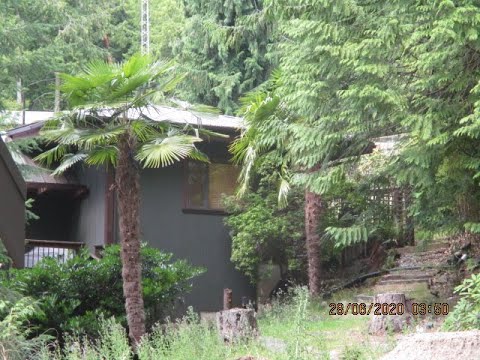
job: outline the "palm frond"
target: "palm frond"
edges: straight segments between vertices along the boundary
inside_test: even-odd
[[[118,125],[116,126],[108,126],[104,128],[93,128],[85,131],[83,135],[79,138],[78,143],[78,147],[86,149],[92,149],[97,146],[108,145],[116,142],[119,136],[125,132],[126,130],[125,126]]]
[[[77,127],[74,123],[71,118],[67,119],[62,119],[61,121],[48,123],[44,126],[40,132],[40,134],[43,138],[52,143],[67,145],[73,145],[78,144],[82,136],[86,135],[86,130]]]
[[[62,160],[61,159],[68,153],[69,146],[68,146],[64,144],[60,144],[40,154],[34,158],[34,160],[46,165],[46,166],[50,167],[55,163]]]
[[[161,135],[160,134],[154,121],[152,122],[145,120],[136,120],[131,122],[130,128],[133,133],[140,142],[145,142],[155,136]]]
[[[112,101],[134,95],[135,92],[139,90],[140,87],[146,86],[151,79],[151,75],[147,73],[141,74],[128,78],[118,78],[110,90],[110,92],[106,98],[107,101]]]
[[[107,165],[112,164],[110,165],[116,166],[118,157],[118,148],[113,145],[108,146],[100,146],[90,150],[88,153],[88,156],[85,161],[86,164],[91,165],[97,166],[102,165]]]
[[[290,184],[288,180],[284,178],[280,178],[280,183],[278,189],[278,203],[280,208],[285,208],[288,204],[288,195],[291,189]]]
[[[255,147],[250,146],[245,148],[244,156],[242,159],[242,166],[239,177],[239,182],[240,186],[237,192],[237,196],[241,197],[245,195],[245,194],[248,189],[255,164],[257,157],[257,153]]]
[[[80,152],[79,153],[71,154],[67,154],[62,157],[62,161],[58,167],[53,171],[52,175],[58,175],[63,173],[67,170],[74,166],[76,164],[83,161],[87,158],[87,154]]]
[[[186,158],[193,154],[195,149],[195,143],[202,141],[200,138],[188,135],[174,135],[158,138],[141,146],[137,155],[136,159],[143,163],[143,167],[153,168],[164,167]]]
[[[126,78],[129,78],[139,73],[146,71],[151,65],[151,57],[147,55],[134,54],[125,62],[121,68]]]

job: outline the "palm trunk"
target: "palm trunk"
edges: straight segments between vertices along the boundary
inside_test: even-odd
[[[145,333],[145,315],[141,281],[140,238],[140,230],[139,208],[140,204],[139,195],[140,190],[139,185],[139,173],[133,155],[135,144],[135,140],[128,132],[119,138],[119,158],[115,177],[117,192],[121,246],[123,289],[125,300],[125,306],[130,338],[134,344],[137,344]]]
[[[318,296],[320,293],[321,265],[320,256],[320,237],[318,234],[318,227],[322,211],[322,201],[321,196],[310,191],[306,190],[305,195],[305,223],[306,245],[308,264],[308,269],[309,291],[312,296]]]

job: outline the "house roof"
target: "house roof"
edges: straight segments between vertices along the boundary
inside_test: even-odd
[[[11,121],[21,125],[26,125],[41,121],[47,120],[53,116],[53,112],[49,111],[31,111],[1,111],[0,116],[5,116]],[[25,115],[25,121],[23,121],[23,115]]]
[[[25,171],[23,175],[24,180],[29,184],[31,183],[44,184],[60,185],[65,184],[74,184],[76,180],[71,177],[69,177],[64,174],[53,176],[51,170],[45,169],[40,166],[33,159],[26,155],[22,154],[17,156],[16,160],[18,164],[23,165],[33,170],[30,171]]]
[[[34,123],[23,125],[7,131],[5,133],[5,137],[10,139],[13,140],[26,137],[37,135],[41,128],[42,128],[45,121],[51,118],[51,116],[44,119],[45,120],[40,120]]]
[[[133,109],[129,110],[128,114],[129,118],[136,119],[142,115],[146,116],[155,121],[167,121],[176,124],[186,124],[201,127],[229,130],[236,130],[244,127],[243,118],[205,112],[185,110],[172,107],[155,105],[146,107],[139,110]],[[25,111],[25,116],[26,120],[24,124],[14,129],[7,131],[7,135],[13,139],[37,134],[44,122],[54,117],[54,112],[48,111]],[[8,113],[16,123],[22,124],[22,111],[13,111]],[[113,112],[110,110],[106,110],[99,115],[108,116]]]
[[[158,121],[166,121],[178,124],[187,124],[201,127],[220,128],[235,130],[244,127],[243,118],[204,112],[193,111],[164,106],[150,106],[145,108],[141,109],[141,113],[147,116],[153,120]],[[141,115],[138,110],[133,109],[127,114],[132,118],[137,118]]]
[[[26,197],[26,186],[25,182],[10,153],[7,147],[3,141],[0,136],[0,159],[5,165],[10,175],[14,182],[18,191],[23,199],[27,198]]]

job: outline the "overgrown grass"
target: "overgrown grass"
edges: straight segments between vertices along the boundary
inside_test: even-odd
[[[143,340],[137,350],[138,360],[235,360],[242,356],[250,356],[272,360],[297,360],[330,359],[330,352],[335,349],[340,358],[350,360],[376,359],[385,349],[377,344],[369,342],[366,332],[367,317],[350,315],[342,316],[332,316],[327,313],[330,307],[310,302],[306,288],[295,289],[295,295],[280,303],[275,303],[260,314],[258,320],[261,336],[232,344],[225,344],[211,324],[201,321],[192,310],[180,321],[159,326]],[[112,319],[103,322],[101,336],[94,342],[72,337],[68,339],[63,349],[52,350],[45,347],[39,357],[40,360],[95,360],[99,359],[112,360],[133,360],[133,354],[129,346],[124,328]]]

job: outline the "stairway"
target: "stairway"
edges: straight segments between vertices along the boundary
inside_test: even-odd
[[[433,278],[440,272],[449,268],[447,261],[450,255],[449,244],[445,242],[434,242],[423,249],[413,246],[409,246],[397,249],[397,251],[400,256],[396,261],[395,267],[389,270],[389,272],[379,278],[374,288],[375,293],[398,292],[405,293],[407,297],[419,300],[426,299],[431,297],[430,286],[433,282]]]

